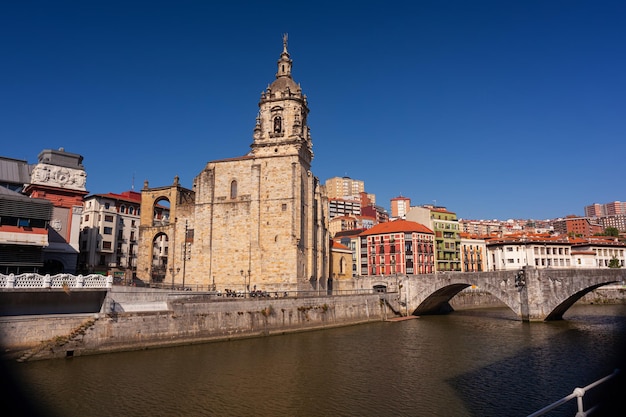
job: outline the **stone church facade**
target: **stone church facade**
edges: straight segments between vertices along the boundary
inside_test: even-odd
[[[311,172],[313,154],[311,137],[307,119],[309,111],[306,97],[291,76],[292,65],[285,35],[275,80],[261,95],[258,114],[249,153],[244,156],[209,162],[194,180],[192,190],[181,187],[177,177],[171,186],[150,188],[146,182],[142,191],[141,219],[139,230],[138,277],[147,281],[201,286],[221,290],[247,291],[254,289],[272,291],[311,290],[323,291],[328,288],[329,264],[328,201],[325,188]]]

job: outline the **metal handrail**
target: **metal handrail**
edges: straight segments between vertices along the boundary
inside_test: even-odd
[[[582,388],[576,387],[572,393],[553,403],[527,416],[528,417],[535,417],[543,415],[569,401],[574,398],[577,398],[578,410],[575,417],[585,417],[597,410],[598,404],[586,411],[584,410],[583,401],[583,397],[587,391],[599,385],[616,376],[620,371],[619,369],[615,369],[613,373],[602,378]]]

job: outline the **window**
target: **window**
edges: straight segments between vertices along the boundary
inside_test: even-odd
[[[237,181],[233,180],[231,183],[230,188],[230,198],[233,199],[237,198]]]
[[[86,215],[85,216],[85,221],[89,221],[89,214],[88,214]]]
[[[105,209],[109,209],[110,208],[110,204],[111,203],[107,202],[104,204],[105,208]]]
[[[103,249],[108,250],[110,250],[112,246],[112,243],[111,242],[103,241]]]
[[[104,227],[103,233],[106,235],[111,235],[112,233],[112,228],[110,227]]]
[[[105,215],[104,221],[107,222],[113,222],[113,216],[111,215]]]

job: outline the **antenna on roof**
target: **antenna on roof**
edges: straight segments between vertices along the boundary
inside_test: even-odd
[[[131,190],[134,191],[135,174],[133,171],[131,186]]]

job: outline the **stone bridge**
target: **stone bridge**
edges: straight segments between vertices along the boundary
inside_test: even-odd
[[[440,314],[452,311],[449,300],[465,288],[472,287],[493,295],[513,310],[519,319],[526,322],[562,319],[563,314],[578,300],[588,293],[604,285],[623,282],[626,277],[626,269],[540,269],[526,267],[518,271],[503,271],[472,273],[448,272],[423,275],[364,277],[358,279],[360,288],[384,288],[388,291],[397,291],[404,311],[412,315]]]

